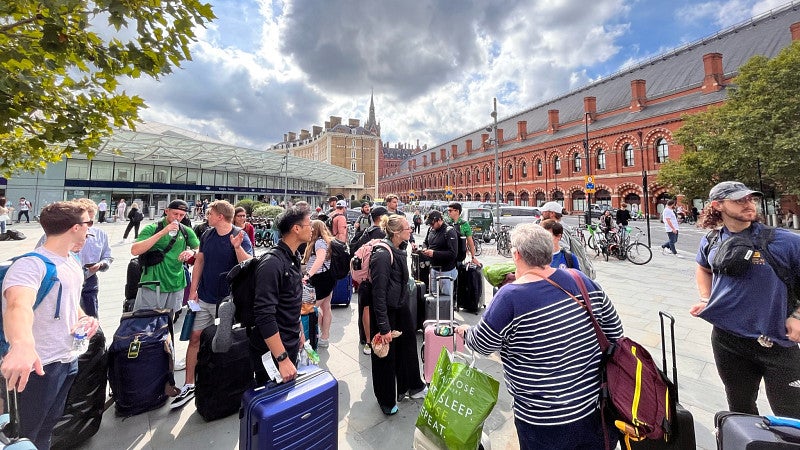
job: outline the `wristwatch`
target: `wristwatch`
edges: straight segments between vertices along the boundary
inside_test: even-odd
[[[285,350],[282,354],[278,355],[275,359],[279,363],[288,358],[288,354]]]

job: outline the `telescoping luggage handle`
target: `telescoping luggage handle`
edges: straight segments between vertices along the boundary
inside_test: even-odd
[[[436,277],[435,295],[436,303],[436,325],[434,325],[434,334],[443,337],[453,337],[453,346],[454,352],[457,347],[457,334],[454,327],[454,308],[456,291],[453,277],[441,275]],[[441,279],[446,279],[451,281],[452,292],[451,293],[451,304],[449,308],[450,314],[450,321],[446,324],[441,323],[439,299],[439,283]],[[474,362],[474,354],[473,356],[473,364]]]
[[[670,326],[671,353],[672,355],[672,381],[675,387],[675,402],[679,403],[679,394],[677,373],[676,352],[674,328],[675,326],[675,318],[670,314],[663,311],[659,311],[662,345],[662,367],[664,375],[668,373],[667,362],[666,349],[665,318],[669,320]]]
[[[16,390],[6,388],[6,399],[8,407],[9,422],[3,426],[2,430],[0,430],[5,437],[12,440],[16,439],[20,437],[20,429],[18,405],[17,398],[17,394]]]

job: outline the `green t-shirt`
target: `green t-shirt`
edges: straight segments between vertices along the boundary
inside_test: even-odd
[[[182,262],[178,260],[179,254],[189,248],[196,249],[200,244],[198,237],[191,228],[181,225],[182,229],[188,238],[188,246],[183,232],[179,232],[176,238],[176,242],[166,255],[162,263],[148,268],[142,273],[141,282],[160,280],[160,291],[169,293],[183,290],[186,286],[186,279]],[[159,223],[167,224],[164,218],[161,222],[155,222],[145,226],[139,235],[137,242],[145,240],[155,235]],[[150,250],[164,250],[169,244],[171,237],[167,233],[152,246]]]
[[[471,225],[467,221],[460,217],[459,216],[459,220],[453,226],[458,228],[459,234],[466,237],[470,237],[473,235]]]

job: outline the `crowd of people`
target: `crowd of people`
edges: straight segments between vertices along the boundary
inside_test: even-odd
[[[547,204],[542,222],[518,225],[510,232],[515,280],[499,289],[475,327],[458,326],[467,346],[484,355],[499,352],[513,406],[514,420],[521,448],[602,448],[617,436],[612,424],[602,422],[598,404],[602,356],[591,321],[575,299],[589,304],[604,333],[612,341],[623,335],[622,323],[611,300],[599,284],[583,273],[578,259],[569,250],[559,207]],[[756,401],[762,380],[773,412],[800,419],[800,322],[800,305],[797,301],[796,274],[800,272],[800,236],[785,230],[772,230],[759,223],[755,203],[762,194],[736,182],[722,182],[710,190],[708,206],[700,213],[700,227],[712,230],[699,244],[696,277],[700,300],[689,311],[713,325],[711,344],[730,410],[757,415]],[[19,392],[22,433],[41,449],[49,449],[52,430],[61,415],[78,364],[72,350],[73,334],[79,326],[93,335],[98,326],[98,275],[114,263],[106,232],[94,224],[94,217],[105,218],[109,205],[84,199],[52,203],[41,209],[40,222],[45,234],[34,253],[15,260],[2,280],[3,333],[1,370],[8,387]],[[457,263],[478,262],[469,225],[461,217],[461,204],[449,204],[446,219],[440,211],[431,210],[424,220],[429,229],[418,247],[412,236],[418,221],[398,212],[396,195],[383,206],[362,205],[351,250],[378,238],[385,245],[373,246],[369,279],[357,285],[360,349],[371,358],[373,396],[384,415],[395,415],[403,397],[422,398],[428,392],[421,375],[415,321],[411,311],[409,251],[431,260],[433,276],[458,277]],[[134,257],[159,249],[164,259],[142,273],[133,309],[167,309],[177,312],[188,302],[195,316],[186,353],[186,383],[173,393],[172,408],[180,408],[194,397],[194,378],[201,332],[215,321],[219,305],[230,291],[222,274],[254,256],[254,234],[245,210],[220,199],[205,205],[205,226],[195,232],[186,216],[193,211],[184,200],[172,200],[161,218],[139,229],[141,220],[136,203],[117,207],[129,220],[136,241],[129,250]],[[329,346],[331,322],[331,293],[336,281],[330,273],[333,238],[347,241],[345,203],[333,197],[326,211],[301,202],[287,207],[275,220],[278,244],[257,262],[249,349],[257,383],[264,384],[270,377],[261,360],[268,351],[283,381],[294,379],[305,339],[300,318],[304,283],[313,286],[320,315],[320,348]],[[673,215],[666,213],[667,248],[673,252],[678,228]],[[36,293],[48,281],[51,264],[57,274],[59,288],[48,290],[39,304]],[[744,267],[736,250],[749,243],[751,251]],[[453,284],[445,282],[431,288],[452,296]],[[589,289],[585,299],[575,280],[577,275]],[[385,356],[372,351],[372,345],[389,346]],[[624,225],[631,215],[617,213],[616,221]]]

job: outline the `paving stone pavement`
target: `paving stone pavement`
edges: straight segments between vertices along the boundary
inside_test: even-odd
[[[684,259],[662,255],[656,248],[652,261],[645,266],[636,266],[626,261],[595,260],[598,282],[604,287],[620,314],[626,335],[647,346],[655,358],[661,360],[659,310],[664,310],[675,316],[680,394],[681,403],[694,415],[698,449],[716,449],[713,431],[713,415],[726,407],[724,391],[715,369],[710,343],[711,325],[688,314],[688,308],[696,299],[693,255],[682,251]],[[372,394],[369,357],[361,354],[358,344],[356,317],[356,299],[355,294],[351,306],[334,308],[329,349],[321,349],[321,366],[331,371],[339,382],[339,447],[343,449],[407,449],[412,447],[413,428],[422,401],[407,399],[399,405],[400,413],[389,418],[382,414]],[[234,416],[208,423],[195,413],[194,403],[190,403],[180,410],[170,411],[168,406],[124,420],[114,416],[113,406],[106,412],[99,432],[80,448],[86,449],[233,449],[238,447],[239,420]],[[126,264],[130,257],[130,243],[121,243],[124,224],[101,224],[109,235],[115,261],[107,272],[100,274],[100,321],[110,343],[121,313]],[[484,427],[494,449],[518,449],[511,408],[511,399],[501,381],[500,398]],[[0,261],[31,250],[43,232],[37,223],[12,225],[27,235],[27,240],[0,242]],[[502,370],[498,355],[478,359],[477,366],[502,381]],[[510,260],[496,255],[490,245],[484,245],[484,254],[478,259],[487,264]],[[479,316],[459,311],[455,318],[470,324],[478,323]],[[762,415],[771,412],[762,393],[758,404]],[[184,356],[187,342],[177,342],[177,354]],[[176,372],[176,380],[181,385],[184,372]],[[486,283],[486,298],[491,299],[491,291]]]

